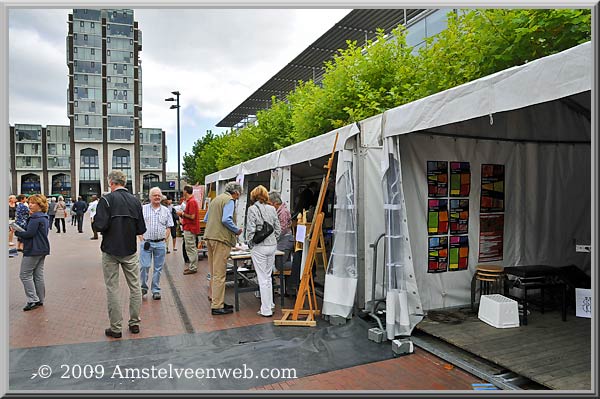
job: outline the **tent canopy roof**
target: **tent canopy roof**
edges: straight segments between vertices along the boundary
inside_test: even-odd
[[[522,141],[558,142],[563,141],[590,142],[591,91],[593,68],[593,53],[590,41],[559,53],[536,60],[521,66],[513,67],[473,81],[389,110],[383,114],[383,136],[387,137],[420,131],[445,133],[460,136]],[[519,128],[526,125],[534,128]]]

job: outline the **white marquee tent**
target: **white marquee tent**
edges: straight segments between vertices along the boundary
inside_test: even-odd
[[[358,273],[347,273],[358,280],[355,306],[365,308],[372,296],[380,299],[386,290],[388,303],[388,331],[394,335],[409,334],[426,310],[467,304],[470,299],[470,282],[479,259],[481,164],[504,164],[504,220],[502,260],[492,263],[506,265],[548,264],[556,266],[575,264],[590,273],[590,254],[575,253],[575,243],[591,243],[591,201],[593,185],[591,174],[592,121],[591,117],[593,58],[591,43],[586,43],[560,53],[517,66],[399,107],[360,122],[209,175],[205,183],[221,182],[261,171],[289,166],[330,153],[336,131],[341,134],[336,150],[345,150],[344,156],[338,157],[338,179],[336,190],[342,192],[340,184],[349,184],[341,178],[351,169],[356,238],[355,261]],[[449,161],[468,162],[470,166],[470,193],[464,198],[469,200],[468,237],[468,270],[428,273],[428,206],[427,161]],[[371,289],[373,269],[374,250],[371,246],[383,232],[388,249],[377,247],[376,288],[374,296]],[[347,291],[332,294],[325,285],[325,297],[337,304],[349,304]],[[336,226],[347,222],[338,218],[352,213],[336,212]],[[344,207],[349,203],[336,198],[336,206]],[[347,263],[341,262],[342,269],[347,269]],[[338,267],[334,258],[333,271]]]
[[[383,183],[389,182],[389,174],[399,176],[400,184],[391,188],[383,203],[393,203],[389,197],[396,195],[404,196],[386,229],[388,237],[398,224],[409,244],[404,252],[396,245],[391,250],[392,265],[405,264],[404,283],[407,287],[411,330],[424,310],[464,305],[470,301],[470,284],[476,265],[484,262],[480,258],[480,213],[482,164],[504,165],[504,205],[503,250],[493,263],[505,266],[522,265],[540,265],[561,266],[573,264],[590,273],[590,254],[577,253],[575,244],[589,244],[592,238],[591,202],[592,198],[591,159],[592,122],[590,113],[593,66],[592,45],[588,42],[557,54],[514,67],[385,112],[382,118],[382,132],[386,156],[382,156]],[[429,273],[428,192],[427,161],[469,162],[470,168],[470,192],[461,198],[468,199],[468,270]]]

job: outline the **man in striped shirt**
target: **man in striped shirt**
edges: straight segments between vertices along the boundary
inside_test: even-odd
[[[147,279],[152,259],[154,259],[154,265],[151,288],[152,292],[152,298],[155,300],[161,300],[160,287],[160,276],[164,264],[166,251],[166,241],[170,236],[170,230],[173,226],[173,221],[171,213],[166,206],[161,205],[162,193],[159,187],[152,187],[149,192],[150,202],[142,207],[142,211],[145,223],[147,228],[145,233],[138,237],[140,240],[140,275],[142,295],[146,295],[148,291]]]

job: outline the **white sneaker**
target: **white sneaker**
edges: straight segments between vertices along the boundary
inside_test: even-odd
[[[271,317],[272,315],[273,314],[267,315],[262,314],[260,310],[257,312],[257,315],[265,317]]]

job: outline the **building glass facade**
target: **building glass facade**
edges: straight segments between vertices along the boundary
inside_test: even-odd
[[[66,62],[68,67],[69,83],[67,94],[67,106],[68,126],[49,125],[45,128],[40,125],[17,124],[11,127],[11,158],[12,192],[29,194],[39,192],[47,195],[60,194],[66,197],[82,196],[87,199],[90,195],[109,191],[105,178],[112,169],[119,169],[127,174],[129,190],[135,194],[143,194],[144,176],[151,170],[159,181],[166,180],[166,150],[165,135],[162,129],[141,129],[142,88],[141,75],[141,32],[131,9],[74,9],[67,20],[69,29],[66,41]],[[139,135],[144,130],[152,131],[152,146],[140,146]]]

